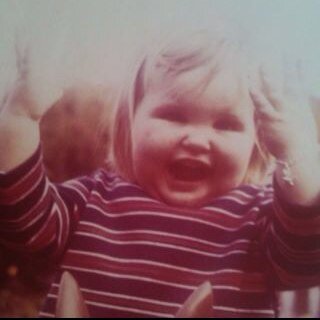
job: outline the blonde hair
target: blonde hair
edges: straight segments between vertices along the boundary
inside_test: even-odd
[[[171,79],[190,71],[201,70],[200,78],[195,80],[192,86],[191,90],[200,92],[205,89],[215,75],[221,69],[222,61],[232,62],[236,58],[242,62],[234,65],[235,68],[242,68],[238,70],[247,79],[246,68],[243,68],[248,63],[246,54],[244,54],[244,49],[239,42],[223,33],[215,32],[212,34],[207,31],[199,31],[185,36],[180,36],[160,46],[160,48],[150,52],[141,59],[128,82],[124,86],[119,97],[113,122],[112,139],[112,146],[111,161],[115,169],[121,176],[130,181],[135,182],[134,172],[133,174],[131,135],[131,125],[136,111],[147,92],[154,82],[163,81],[168,78]],[[257,137],[254,149],[252,153],[248,169],[243,182],[256,184],[263,183],[269,172],[271,161],[271,157],[264,147],[259,141],[257,132]]]

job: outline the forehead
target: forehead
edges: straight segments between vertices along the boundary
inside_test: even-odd
[[[246,111],[252,114],[253,106],[249,96],[248,83],[245,75],[238,66],[227,65],[218,70],[213,70],[203,67],[176,75],[161,77],[154,81],[149,91],[152,95],[168,102],[178,103],[187,106],[197,106],[197,110],[205,109],[214,112],[223,112],[242,113]]]

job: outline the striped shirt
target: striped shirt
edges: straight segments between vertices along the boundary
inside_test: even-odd
[[[320,283],[320,208],[306,208],[289,205],[281,199],[276,185],[259,186],[245,185],[231,190],[228,194],[214,199],[204,207],[197,209],[171,207],[148,196],[139,186],[124,181],[118,176],[101,169],[92,175],[58,184],[50,183],[46,176],[39,148],[27,161],[11,172],[0,174],[0,222],[1,242],[13,248],[59,261],[59,268],[42,310],[41,316],[54,316],[55,308],[61,275],[64,270],[70,271],[79,283],[91,316],[96,317],[172,317],[194,289],[207,280],[211,282],[214,295],[213,313],[215,317],[274,317],[276,312],[275,290],[299,288]]]

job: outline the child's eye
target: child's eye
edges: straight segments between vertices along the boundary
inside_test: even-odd
[[[243,129],[243,125],[240,121],[233,119],[220,119],[214,123],[214,127],[219,130],[228,131],[240,131]]]
[[[157,118],[169,121],[183,123],[187,121],[187,119],[186,115],[182,110],[178,108],[173,106],[174,107],[162,108],[161,108],[155,112],[154,116]]]

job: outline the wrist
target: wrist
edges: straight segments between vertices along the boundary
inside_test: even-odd
[[[312,148],[306,148],[303,150],[302,148],[300,152],[292,152],[284,154],[280,157],[276,158],[276,166],[278,174],[282,181],[290,186],[294,186],[296,182],[296,173],[302,170],[307,171],[319,168],[320,164],[320,149],[318,144]],[[317,174],[318,170],[313,173]]]
[[[320,145],[316,139],[311,140],[313,141],[307,140],[309,141],[304,141],[298,145],[294,146],[296,147],[289,148],[275,156],[276,161],[282,163],[280,162],[285,162],[291,165],[302,162],[315,160],[319,160],[320,158]]]
[[[40,137],[39,126],[37,122],[27,117],[5,114],[0,113],[0,148],[2,152],[0,159],[0,171],[8,172],[26,160],[34,151],[39,146]]]
[[[305,154],[300,153],[298,158],[298,154],[296,154],[294,159],[292,153],[290,159],[286,157],[286,161],[280,160],[276,160],[277,165],[276,168],[276,177],[280,187],[288,202],[290,203],[307,206],[319,204],[320,200],[320,160],[319,145],[317,150],[311,152],[309,151]]]

